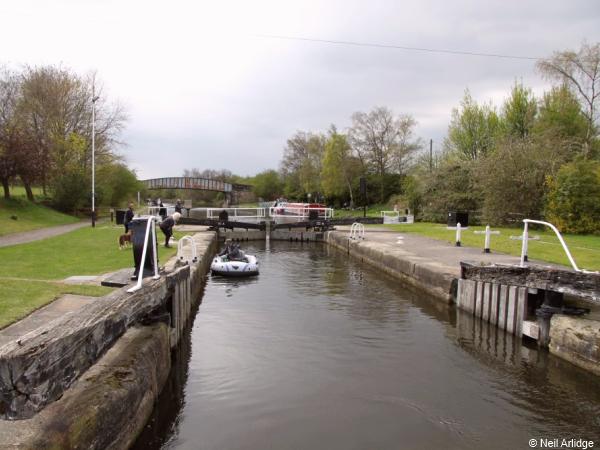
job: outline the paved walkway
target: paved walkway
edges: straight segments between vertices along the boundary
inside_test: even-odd
[[[26,243],[44,239],[64,234],[77,229],[87,226],[91,226],[90,222],[79,222],[77,223],[57,226],[38,229],[20,233],[16,233],[3,236],[0,236],[0,247],[3,247]]]
[[[466,261],[480,263],[489,263],[518,265],[521,257],[498,252],[492,245],[492,253],[484,253],[482,248],[469,247],[457,247],[453,244],[440,240],[436,240],[413,233],[394,230],[375,228],[365,228],[365,242],[376,242],[384,245],[392,251],[398,251],[404,254],[410,255],[423,261],[428,261],[443,268],[445,272],[460,276],[460,261]],[[541,261],[530,260],[528,264],[533,265],[568,268]],[[344,232],[349,231],[351,227],[336,227],[337,231]],[[482,247],[484,238],[481,236]]]
[[[71,294],[67,294],[35,311],[21,320],[10,325],[0,331],[0,347],[9,342],[35,330],[53,320],[63,316],[69,312],[77,310],[99,299],[98,297],[91,297]]]

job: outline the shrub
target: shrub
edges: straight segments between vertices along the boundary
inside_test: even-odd
[[[547,181],[549,192],[547,197],[546,212],[546,218],[563,232],[578,233],[589,233],[600,234],[600,163],[596,161],[582,160],[577,160],[562,166],[555,177],[549,177]]]

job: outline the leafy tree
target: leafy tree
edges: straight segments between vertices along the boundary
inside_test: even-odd
[[[564,142],[572,147],[581,149],[583,143],[587,132],[587,121],[581,110],[581,107],[576,97],[565,84],[553,88],[544,94],[539,106],[539,111],[534,128],[534,132],[538,134],[549,134]]]
[[[446,156],[440,163],[438,167],[424,177],[424,186],[422,190],[422,218],[427,221],[444,222],[449,211],[478,211],[481,207],[483,195],[477,182],[475,165],[471,163]]]
[[[552,57],[541,60],[537,63],[537,67],[547,79],[556,80],[568,86],[579,100],[582,106],[582,112],[586,119],[586,130],[583,151],[584,158],[590,156],[594,140],[597,136],[598,107],[600,99],[600,43],[590,44],[584,42],[578,51],[568,50],[554,53]]]
[[[330,130],[329,136],[325,145],[321,176],[321,185],[323,194],[327,197],[349,198],[351,208],[354,204],[353,185],[353,181],[358,178],[360,171],[360,163],[357,158],[352,155],[352,150],[347,140],[346,136],[337,132],[336,128],[332,126]]]
[[[376,107],[368,113],[357,112],[352,115],[352,125],[348,134],[350,144],[360,160],[364,172],[373,171],[379,178],[380,195],[379,200],[382,204],[385,200],[385,180],[388,173],[404,173],[413,155],[421,146],[420,140],[414,137],[414,128],[417,122],[409,115],[401,115],[396,117],[390,109],[383,107]]]
[[[122,163],[111,163],[102,165],[98,168],[96,178],[98,198],[98,205],[111,206],[118,206],[123,205],[133,200],[142,189],[142,184],[138,181],[135,173]]]
[[[581,233],[600,233],[600,162],[579,159],[563,166],[555,177],[548,177],[549,192],[546,213],[546,218],[564,232]]]
[[[283,184],[279,174],[276,170],[269,169],[259,173],[252,179],[253,188],[255,195],[267,201],[274,200],[282,194],[283,190]]]
[[[95,104],[96,110],[96,132],[95,136],[97,164],[107,163],[115,160],[114,149],[119,143],[118,138],[126,119],[124,111],[118,104],[110,105],[95,80],[95,76],[82,77],[65,68],[50,66],[26,68],[21,79],[21,94],[18,109],[18,119],[20,126],[31,142],[31,155],[27,158],[28,164],[19,165],[19,174],[28,193],[31,183],[39,181],[45,193],[51,179],[57,180],[51,173],[56,170],[57,158],[64,157],[60,153],[72,147],[64,145],[74,133],[84,142],[84,155],[73,155],[82,165],[83,171],[87,174],[91,168],[92,88],[96,84],[95,94],[98,98]]]
[[[467,90],[462,100],[460,109],[454,109],[452,113],[452,118],[449,127],[447,137],[444,142],[444,146],[447,152],[455,155],[459,158],[469,161],[474,161],[490,152],[494,147],[496,138],[498,137],[500,130],[500,121],[494,109],[491,104],[479,106],[473,99]]]
[[[71,133],[68,138],[54,144],[54,164],[51,176],[51,188],[54,206],[58,209],[67,212],[74,212],[86,202],[90,184],[83,164],[82,163],[85,158],[86,146],[85,139],[75,133]]]
[[[0,74],[0,181],[2,184],[5,198],[10,198],[10,181],[17,175],[17,152],[19,147],[21,134],[17,126],[15,118],[15,112],[19,97],[20,86],[18,76],[14,73],[7,70],[3,70]]]
[[[525,218],[538,219],[543,215],[544,198],[546,191],[545,181],[548,176],[557,172],[564,160],[560,147],[540,136],[525,138],[509,136],[497,142],[497,146],[491,153],[481,160],[477,167],[477,185],[483,195],[483,218],[490,223],[497,224],[512,222],[516,218]]]
[[[525,138],[529,135],[533,128],[537,111],[537,105],[535,97],[530,89],[526,88],[521,84],[515,84],[508,99],[504,102],[502,113],[502,124],[507,135],[514,136],[520,138]]]
[[[324,135],[301,131],[298,131],[292,138],[288,139],[286,147],[284,149],[283,159],[281,163],[281,171],[284,181],[284,192],[286,196],[299,199],[304,198],[305,194],[310,193],[315,193],[320,191],[321,183],[320,178],[321,174],[324,149],[326,139]]]

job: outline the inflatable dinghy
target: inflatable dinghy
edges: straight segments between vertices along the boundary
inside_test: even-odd
[[[227,255],[219,255],[214,258],[211,265],[211,273],[214,275],[219,275],[233,277],[237,277],[254,276],[259,274],[259,265],[256,257],[252,255],[247,255],[241,252],[240,256],[232,259]]]

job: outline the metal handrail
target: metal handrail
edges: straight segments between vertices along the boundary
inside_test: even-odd
[[[571,264],[573,268],[577,273],[583,271],[579,269],[559,231],[554,225],[548,222],[541,221],[528,219],[523,220],[524,225],[522,248],[520,266],[525,268],[525,262],[527,257],[528,243],[528,223],[534,223],[539,224],[547,226],[553,230],[557,236]]]
[[[351,225],[351,227],[349,239],[354,240],[363,239],[364,241],[365,228],[363,224],[358,222],[356,222]]]
[[[274,207],[269,207],[269,215],[272,217],[305,218],[309,217],[311,211],[317,211],[320,219],[328,219],[333,218],[334,214],[333,208],[319,207],[299,207],[279,206]]]
[[[137,282],[135,286],[127,290],[128,293],[132,293],[137,291],[141,289],[143,280],[144,268],[146,258],[148,243],[148,239],[151,229],[152,231],[152,240],[154,261],[154,269],[155,273],[153,279],[155,280],[160,278],[158,271],[156,229],[153,223],[157,220],[155,216],[149,216],[147,226],[144,238],[144,243],[140,265],[138,273]]]
[[[206,208],[207,218],[216,218],[224,210],[228,212],[230,218],[266,218],[266,208]],[[255,211],[256,214],[252,215],[244,215],[238,214],[238,211]],[[233,211],[233,214],[229,213]]]
[[[192,249],[192,257],[191,261],[196,263],[197,259],[196,246],[194,245],[194,241],[190,235],[186,235],[181,238],[178,242],[177,258],[181,260],[185,259],[182,253],[183,247],[185,242],[188,242]]]

